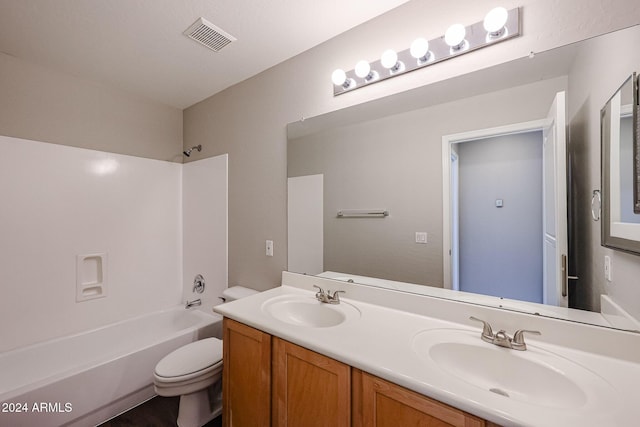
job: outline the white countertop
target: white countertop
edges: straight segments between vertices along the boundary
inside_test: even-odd
[[[589,404],[569,409],[535,405],[489,392],[438,369],[412,349],[415,336],[426,330],[452,328],[476,333],[480,342],[480,328],[469,321],[454,322],[441,316],[433,317],[415,311],[439,313],[444,309],[438,305],[447,304],[446,313],[458,311],[458,318],[467,319],[469,315],[483,316],[491,321],[502,321],[501,314],[488,308],[425,297],[416,310],[414,295],[406,311],[397,308],[405,297],[395,291],[363,289],[357,285],[345,284],[339,288],[346,290],[343,301],[356,307],[362,316],[334,327],[318,328],[294,325],[277,320],[262,309],[263,304],[272,298],[287,295],[313,296],[312,286],[318,279],[303,277],[293,286],[282,286],[253,296],[215,307],[217,313],[322,354],[480,417],[505,426],[636,426],[640,417],[640,406],[635,398],[640,380],[640,364],[636,361],[639,344],[635,334],[583,325],[536,318],[516,318],[522,328],[531,329],[530,323],[543,332],[542,338],[527,337],[528,351],[552,352],[582,366],[603,379],[610,387],[607,393],[592,397]],[[568,342],[581,344],[576,346],[559,346],[557,342],[562,336],[564,328],[571,337]],[[612,343],[625,347],[620,353],[633,352],[633,357],[616,357],[616,352],[610,349]],[[360,296],[376,292],[376,304]],[[590,351],[594,346],[593,341],[602,342],[603,351]],[[388,305],[378,303],[380,296],[394,302]],[[504,319],[508,333],[513,318]],[[550,342],[542,341],[546,334]],[[576,342],[575,335],[583,336]],[[326,288],[327,281],[319,283]]]

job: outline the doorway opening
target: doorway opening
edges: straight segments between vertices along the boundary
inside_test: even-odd
[[[480,137],[453,142],[451,146],[451,276],[453,289],[468,292],[537,303],[543,303],[543,132],[541,128]]]
[[[556,180],[556,175],[549,172],[551,165],[556,163],[549,141],[549,119],[543,119],[494,128],[443,136],[443,247],[445,288],[511,299],[549,304],[549,296],[545,288],[549,281],[546,273],[556,271],[555,262],[550,262],[548,255],[548,223],[546,211],[553,207],[549,200],[557,191],[553,190],[554,183],[563,184],[563,179]]]

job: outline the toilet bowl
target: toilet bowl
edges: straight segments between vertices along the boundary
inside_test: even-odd
[[[216,338],[209,338],[193,342],[177,349],[163,358],[156,366],[154,373],[154,390],[160,396],[169,397],[180,396],[180,400],[177,424],[181,427],[200,427],[219,415],[222,409],[221,394],[222,362],[222,341]]]
[[[180,427],[201,427],[222,413],[222,391],[223,343],[219,338],[206,338],[183,346],[170,353],[158,362],[154,371],[154,388],[157,395],[165,397],[171,397],[180,396],[177,424]],[[225,290],[223,294],[224,300],[228,302],[258,293],[254,290],[237,286]]]

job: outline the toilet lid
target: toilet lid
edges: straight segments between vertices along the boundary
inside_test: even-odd
[[[208,368],[220,362],[223,356],[222,349],[222,341],[216,338],[208,338],[202,340],[196,341],[177,349],[166,356],[156,365],[155,371],[156,375],[167,378],[185,376]]]

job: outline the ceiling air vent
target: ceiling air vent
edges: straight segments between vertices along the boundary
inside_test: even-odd
[[[237,40],[236,38],[230,35],[201,17],[188,28],[183,34],[214,51],[217,52],[219,51],[230,43]]]

